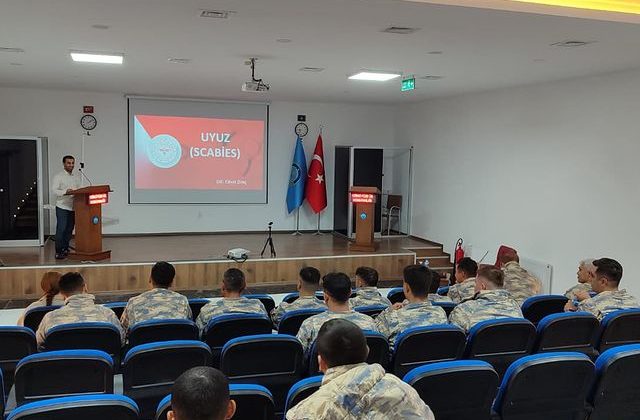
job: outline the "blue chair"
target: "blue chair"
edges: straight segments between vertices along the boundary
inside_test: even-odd
[[[128,351],[123,362],[123,394],[135,400],[139,407],[142,418],[151,418],[154,414],[159,401],[169,393],[174,382],[182,373],[191,368],[198,366],[209,366],[211,362],[211,352],[207,345],[199,341],[182,340],[184,341],[168,341],[152,343],[137,346]]]
[[[327,310],[324,309],[299,309],[301,310],[296,310],[285,312],[278,326],[278,334],[287,334],[291,335],[296,336],[302,323],[303,323],[305,319],[323,312]]]
[[[166,420],[167,418],[167,414],[171,409],[171,394],[170,394],[166,396],[159,402],[154,419],[155,420]]]
[[[479,359],[490,363],[501,377],[511,363],[520,358],[532,352],[536,334],[535,328],[530,321],[519,318],[498,318],[480,322],[472,327],[469,331],[464,355],[464,359]]]
[[[155,342],[177,340],[199,340],[199,331],[197,326],[193,321],[186,319],[155,319],[140,322],[134,325],[129,331],[128,343],[130,348],[140,345]]]
[[[595,359],[595,352],[594,345],[599,326],[597,318],[591,314],[586,312],[565,312],[548,315],[541,319],[536,328],[537,332],[533,352],[536,353],[566,351],[575,351],[583,353]]]
[[[448,317],[456,306],[456,303],[452,302],[449,302],[443,301],[441,302],[432,302],[430,303],[434,306],[438,306],[444,309],[445,312],[447,317]]]
[[[448,293],[450,286],[442,286],[437,289],[436,293],[441,296],[446,296]]]
[[[118,319],[121,319],[121,317],[127,304],[127,302],[119,301],[121,302],[112,302],[103,304],[104,307],[107,307],[113,310]]]
[[[201,308],[210,302],[210,300],[205,298],[192,298],[187,300],[191,309],[192,315],[192,320],[196,320],[201,310]]]
[[[104,352],[95,350],[67,350],[34,354],[24,358],[17,364],[15,372],[15,397],[17,405],[53,397],[68,395],[93,394],[113,394],[113,386],[114,364],[111,356]]]
[[[584,419],[587,413],[586,398],[594,377],[594,365],[586,355],[574,352],[559,352],[526,356],[516,361],[507,369],[493,406],[494,411],[499,415],[501,420],[537,420],[541,419],[560,420]]]
[[[299,292],[291,292],[293,293],[289,293],[283,297],[283,302],[289,303],[291,303],[293,302],[299,298]]]
[[[263,315],[242,313],[230,313],[214,317],[210,319],[203,333],[203,341],[211,348],[213,359],[213,366],[218,368],[220,360],[220,356],[223,346],[229,341],[238,337],[253,335],[268,334],[272,333],[272,323],[270,319]]]
[[[637,420],[640,416],[640,383],[637,379],[640,375],[640,344],[634,344],[614,347],[601,354],[595,364],[596,380],[588,399],[593,408],[589,420]]]
[[[386,369],[388,367],[390,358],[390,347],[387,338],[382,334],[376,331],[367,330],[363,330],[369,349],[369,353],[366,362],[369,364],[379,364]],[[318,375],[320,372],[317,358],[318,352],[315,340],[310,349],[307,362],[309,375]]]
[[[106,322],[79,322],[75,323],[64,324],[53,327],[46,332],[43,347],[45,351],[58,350],[83,349],[91,349],[104,351],[113,357],[116,368],[120,365],[120,356],[122,345],[122,339],[120,330],[113,324]]]
[[[262,303],[266,310],[269,315],[274,308],[275,308],[275,304],[274,300],[270,295],[266,294],[247,294],[243,296],[246,298],[259,300]]]
[[[18,361],[27,356],[36,353],[36,340],[34,332],[30,328],[17,326],[0,326],[0,369],[3,373],[4,392],[0,396],[6,396],[13,385],[14,379],[14,372]]]
[[[430,363],[454,360],[461,357],[465,348],[466,335],[462,329],[453,325],[444,324],[409,328],[396,336],[392,371],[397,377],[402,377],[415,368]]]
[[[297,405],[297,404],[311,395],[321,386],[323,375],[317,375],[300,380],[291,387],[287,395],[284,412],[285,413]]]
[[[122,420],[138,420],[138,408],[135,402],[126,397],[118,395],[84,395],[80,396],[62,397],[26,404],[14,410],[7,416],[7,420],[84,420],[88,419],[101,420],[107,419]]]
[[[622,345],[631,344],[636,344],[640,343],[640,309],[625,309],[612,312],[607,315],[602,319],[599,334],[596,340],[597,350],[602,353],[611,348]]]
[[[392,304],[402,302],[406,299],[403,288],[401,287],[395,287],[388,291],[387,297]]]
[[[24,326],[31,329],[34,333],[37,332],[39,326],[43,318],[47,313],[60,308],[63,306],[57,305],[50,305],[52,306],[35,307],[29,310],[25,313],[24,320]]]
[[[368,305],[364,306],[354,307],[354,311],[370,316],[370,317],[374,318],[386,309],[388,308],[387,306],[383,305]]]
[[[524,318],[530,320],[535,326],[543,318],[551,314],[560,313],[564,312],[564,308],[568,300],[565,296],[559,295],[538,295],[527,298],[523,303],[521,308]]]
[[[459,360],[454,361],[434,363],[416,368],[412,370],[404,376],[403,380],[415,388],[421,398],[431,409],[438,420],[489,420],[491,416],[491,409],[499,384],[499,377],[491,365],[483,361]]]
[[[274,399],[276,414],[281,413],[284,408],[287,393],[291,386],[304,377],[303,349],[302,345],[298,339],[289,335],[271,334],[264,334],[235,338],[226,343],[222,351],[220,369],[232,383],[259,384],[269,389]]]
[[[2,370],[0,370],[0,419],[3,419],[4,417],[6,401],[5,394],[4,385],[4,381],[3,377]]]

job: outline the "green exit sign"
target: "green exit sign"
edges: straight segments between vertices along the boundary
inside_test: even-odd
[[[415,78],[406,78],[408,79],[403,79],[401,83],[401,90],[402,92],[414,90],[415,88]]]

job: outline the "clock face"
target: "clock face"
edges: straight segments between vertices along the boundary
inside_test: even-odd
[[[97,122],[96,118],[92,115],[86,114],[88,115],[83,115],[81,119],[81,124],[82,128],[89,131],[95,129]]]
[[[295,132],[299,137],[303,137],[307,135],[308,131],[308,126],[304,123],[298,123],[295,127]]]

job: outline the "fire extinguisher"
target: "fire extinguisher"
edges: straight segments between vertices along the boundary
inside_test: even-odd
[[[456,243],[454,251],[454,262],[452,272],[452,278],[451,283],[455,283],[455,279],[456,267],[459,261],[464,258],[465,255],[463,247],[463,242],[464,242],[462,238],[459,238]]]

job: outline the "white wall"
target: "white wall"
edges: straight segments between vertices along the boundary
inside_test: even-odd
[[[553,292],[562,292],[574,283],[577,263],[581,258],[607,256],[620,260],[625,270],[622,286],[640,297],[638,252],[640,201],[640,72],[636,71],[441,99],[401,107],[397,110],[396,135],[398,145],[415,145],[414,198],[412,228],[414,234],[441,242],[450,250],[459,234],[465,237],[465,243],[472,244],[474,257],[490,250],[487,261],[494,261],[496,248],[502,243],[514,246],[525,256],[551,263],[554,267]]]
[[[328,184],[328,201],[332,204],[334,145],[379,146],[393,144],[393,108],[386,106],[352,105],[348,104],[273,102],[270,109],[268,205],[128,205],[127,200],[127,111],[126,100],[122,94],[30,89],[0,88],[0,134],[48,136],[49,140],[49,159],[50,177],[61,169],[60,160],[64,154],[73,154],[79,158],[82,132],[79,123],[83,105],[94,105],[99,124],[86,144],[86,172],[94,183],[110,183],[114,192],[104,209],[105,233],[194,232],[251,230],[264,230],[267,222],[273,220],[275,230],[290,230],[295,228],[295,216],[287,216],[285,199],[295,139],[293,129],[298,114],[306,114],[310,132],[304,141],[308,162],[313,154],[319,124],[323,124],[324,150]],[[300,229],[316,229],[317,218],[305,202],[300,219]],[[333,209],[331,205],[322,214],[321,224],[323,229],[330,229],[333,224]]]

